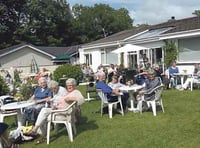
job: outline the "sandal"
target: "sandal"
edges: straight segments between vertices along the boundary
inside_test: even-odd
[[[46,138],[45,137],[41,137],[40,139],[36,141],[36,144],[40,144],[46,142]]]

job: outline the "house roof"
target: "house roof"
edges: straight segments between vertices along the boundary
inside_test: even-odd
[[[100,45],[104,44],[113,43],[117,44],[117,42],[124,41],[125,41],[130,38],[145,31],[151,30],[155,30],[157,29],[171,27],[170,29],[162,33],[162,35],[164,35],[172,33],[176,33],[180,32],[196,30],[200,29],[200,17],[198,16],[194,17],[193,17],[177,20],[173,19],[169,20],[166,22],[154,25],[147,26],[143,27],[137,27],[130,30],[121,31],[121,32],[114,34],[105,38],[94,41],[88,44],[83,45],[82,47],[85,48]],[[133,37],[132,39],[134,39]]]
[[[66,54],[70,56],[73,56],[74,53],[75,55],[78,51],[79,46],[62,47],[49,47],[39,46],[35,46],[31,44],[21,43],[23,44],[20,44],[13,46],[0,50],[0,57],[4,56],[8,54],[12,53],[25,47],[29,47],[48,56],[51,56],[49,57],[54,58],[58,56]]]

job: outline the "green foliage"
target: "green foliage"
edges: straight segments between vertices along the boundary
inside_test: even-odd
[[[171,41],[165,40],[165,46],[163,46],[163,47],[165,51],[165,60],[164,58],[165,64],[168,68],[173,60],[174,62],[177,58],[178,48],[176,46],[175,41],[169,40]]]
[[[31,84],[32,83],[28,83],[26,84],[22,84],[20,87],[19,93],[20,91],[20,94],[24,97],[21,99],[26,100],[27,100],[32,96],[34,89]]]
[[[195,16],[200,16],[200,10],[195,10],[192,14],[197,15]]]
[[[27,0],[25,7],[24,5],[23,21],[23,25],[21,24],[16,33],[17,35],[18,33],[19,40],[23,40],[34,44],[41,45],[49,45],[54,46],[65,45],[70,41],[70,37],[65,34],[69,34],[69,32],[68,27],[70,23],[70,19],[72,19],[72,17],[69,6],[65,0],[53,1],[55,0],[47,0],[43,1],[39,0]]]
[[[18,43],[20,42],[15,39],[15,33],[17,29],[19,26],[20,22],[20,18],[23,7],[24,3],[25,5],[25,0],[1,0],[0,5],[0,41],[0,49],[3,48],[10,46],[14,44]]]
[[[1,77],[0,75],[0,96],[3,95],[7,94],[9,91],[9,89],[7,85],[3,79],[2,75]]]
[[[83,6],[78,4],[74,6],[72,10],[75,17],[76,18],[72,20],[72,24],[75,35],[76,36],[78,41],[82,43],[87,42],[94,40],[96,40],[110,35],[123,30],[132,28],[132,20],[128,14],[128,12],[126,9],[122,8],[118,10],[113,9],[113,8],[108,5],[104,4],[97,4],[92,7]]]
[[[75,78],[77,81],[78,82],[81,80],[82,76],[83,75],[81,70],[80,67],[81,66],[76,66],[69,64],[64,64],[66,65],[62,65],[57,68],[56,69],[53,74],[54,79],[59,82],[60,80],[60,78]]]
[[[57,1],[53,0],[5,0],[0,3],[0,15],[1,19],[0,24],[0,49],[14,45],[23,42],[31,43],[35,45],[44,46],[68,46],[80,44],[88,42],[102,38],[120,31],[132,28],[132,20],[129,15],[128,10],[122,8],[118,10],[114,9],[108,5],[102,4],[97,4],[92,7],[83,6],[78,4],[74,6],[72,12],[67,1],[65,0],[61,0]]]

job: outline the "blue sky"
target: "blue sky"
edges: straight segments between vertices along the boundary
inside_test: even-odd
[[[191,14],[196,10],[200,10],[200,0],[67,0],[71,7],[75,4],[81,4],[85,6],[92,6],[95,4],[104,3],[102,4],[107,4],[112,7],[116,9],[123,8],[121,7],[126,8],[129,12],[129,14],[134,21],[133,24],[134,25],[147,23],[148,24],[155,24],[167,21],[172,17],[170,16],[175,16],[176,19],[180,19],[195,16]]]

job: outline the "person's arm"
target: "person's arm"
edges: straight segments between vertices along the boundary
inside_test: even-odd
[[[71,102],[75,101],[79,104],[77,105],[81,105],[84,101],[84,98],[81,93],[80,91],[76,90],[74,90],[71,94],[65,97],[64,100],[67,102]]]
[[[159,85],[160,85],[160,82],[158,78],[154,78],[156,79],[152,82],[154,83],[151,83],[150,87],[144,90],[144,94],[146,91],[147,93],[151,91],[153,89]]]
[[[42,99],[37,100],[39,99],[36,99],[34,100],[36,104],[44,102],[50,102],[52,99],[50,96]]]

